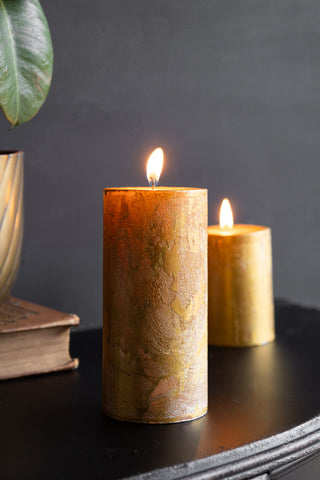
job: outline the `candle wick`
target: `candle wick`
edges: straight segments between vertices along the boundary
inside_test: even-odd
[[[158,182],[156,178],[157,177],[150,177],[148,180],[149,186],[153,188],[151,189],[155,189],[156,185],[157,187]]]

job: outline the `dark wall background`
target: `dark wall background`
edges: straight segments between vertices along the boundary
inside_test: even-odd
[[[83,328],[101,325],[102,253],[102,190],[106,186],[146,185],[145,166],[147,156],[156,146],[163,146],[167,160],[160,184],[205,187],[209,189],[209,222],[216,223],[221,199],[226,195],[232,200],[236,221],[271,225],[273,234],[275,295],[319,306],[320,252],[319,248],[320,100],[320,3],[315,0],[139,0],[42,0],[52,32],[55,60],[53,84],[45,106],[30,123],[9,132],[5,119],[0,120],[2,148],[20,148],[25,150],[25,235],[22,264],[13,294],[60,309],[80,313]]]

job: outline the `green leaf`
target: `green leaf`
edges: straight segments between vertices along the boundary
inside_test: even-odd
[[[27,122],[38,112],[46,98],[51,83],[53,62],[53,53],[50,33],[45,15],[38,0],[0,0],[0,105],[5,115],[13,126]]]

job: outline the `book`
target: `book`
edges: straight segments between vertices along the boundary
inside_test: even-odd
[[[12,297],[9,297],[0,307],[0,380],[63,370],[76,369],[79,363],[78,359],[72,359],[69,353],[70,333],[71,327],[79,326],[80,318],[74,314],[67,314],[30,302]]]

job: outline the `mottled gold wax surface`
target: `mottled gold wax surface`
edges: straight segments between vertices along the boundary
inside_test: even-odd
[[[145,423],[169,423],[190,420],[204,415],[207,410],[207,191],[203,189],[158,188],[146,188],[108,189],[104,190],[104,285],[103,289],[104,311],[103,346],[103,410],[105,414],[118,419]]]
[[[262,345],[274,340],[274,311],[272,277],[271,232],[269,228],[252,225],[236,225],[231,229],[222,229],[218,226],[209,226],[208,231],[208,288],[209,296],[208,311],[209,345],[228,346],[240,347]]]
[[[9,153],[5,152],[0,152],[0,305],[4,302],[9,295],[17,274],[20,262],[23,234],[23,151]]]

